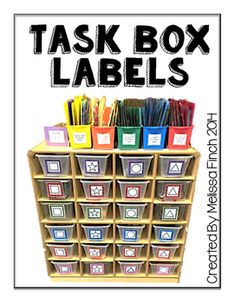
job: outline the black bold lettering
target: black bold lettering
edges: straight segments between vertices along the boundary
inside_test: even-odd
[[[124,86],[130,87],[133,86],[140,87],[144,86],[145,82],[145,78],[143,77],[135,77],[139,75],[138,70],[139,69],[135,67],[143,66],[142,65],[142,58],[126,58],[124,62]]]
[[[196,30],[193,26],[194,25],[188,25],[186,28],[186,33],[192,38],[186,48],[186,54],[192,54],[197,47],[199,48],[202,54],[206,55],[209,53],[210,49],[206,42],[204,40],[205,35],[208,33],[209,29],[209,25],[204,25],[200,27],[199,31]]]
[[[104,25],[98,25],[96,31],[96,53],[99,54],[103,54],[105,45],[106,44],[111,54],[118,54],[121,52],[118,46],[113,39],[114,36],[119,27],[119,25],[111,25],[106,32],[106,26]]]
[[[81,46],[79,43],[74,44],[73,48],[75,52],[79,53],[80,54],[86,54],[92,51],[94,45],[93,40],[83,34],[89,31],[89,29],[88,25],[84,24],[77,27],[74,32],[74,36],[79,40],[84,42],[88,44],[87,45],[86,47]]]
[[[87,88],[88,87],[92,87],[95,86],[95,81],[91,66],[88,58],[82,58],[78,60],[77,64],[74,78],[72,86],[74,87],[78,87],[80,86],[83,79],[85,79]]]
[[[34,54],[41,54],[42,52],[42,33],[44,33],[47,29],[47,28],[46,24],[41,24],[37,25],[31,25],[29,32],[34,34],[34,48],[33,50]]]
[[[48,51],[48,54],[52,54],[56,53],[58,46],[61,46],[61,50],[63,54],[66,54],[71,53],[69,42],[65,28],[63,25],[57,25],[53,28],[53,32],[52,34]]]
[[[189,77],[187,73],[183,70],[178,67],[182,65],[183,65],[184,61],[183,62],[183,58],[179,57],[181,58],[176,58],[171,61],[169,65],[170,70],[174,73],[181,76],[182,78],[181,80],[177,80],[174,76],[169,77],[168,79],[168,83],[173,86],[176,87],[181,87],[185,85],[188,81]]]
[[[170,25],[165,29],[160,38],[160,44],[163,50],[168,53],[171,54],[175,54],[180,50],[183,45],[184,41],[184,34],[183,30],[179,27],[175,25]],[[175,35],[175,39],[176,41],[175,46],[172,46],[170,43],[170,38],[171,34],[173,34]]]
[[[149,58],[147,61],[147,87],[161,87],[165,85],[166,81],[164,78],[158,78],[156,77],[157,71],[157,59],[155,58]]]
[[[66,78],[61,78],[61,58],[57,57],[56,57],[51,60],[51,71],[50,69],[51,77],[51,87],[67,87],[70,83],[70,79]]]
[[[98,86],[101,87],[101,86],[106,87],[115,87],[119,85],[122,79],[121,73],[119,71],[121,64],[118,60],[105,58],[102,58],[100,61],[99,65],[98,80]]]
[[[158,44],[157,46],[157,41],[153,38],[156,36],[157,32],[158,31],[154,28],[150,26],[136,26],[134,32],[134,54],[150,54],[156,51]]]

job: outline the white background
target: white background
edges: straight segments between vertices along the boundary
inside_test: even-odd
[[[233,10],[229,5],[225,6],[218,1],[213,1],[213,6],[203,1],[198,1],[194,4],[182,0],[182,5],[165,3],[161,3],[161,7],[152,1],[141,2],[140,8],[133,11],[132,5],[128,8],[125,2],[125,8],[118,4],[119,10],[113,9],[113,3],[108,2],[103,6],[87,1],[82,8],[76,1],[65,8],[50,6],[47,1],[45,7],[43,1],[37,4],[24,1],[17,3],[8,0],[10,9],[1,9],[1,24],[2,38],[5,48],[1,48],[1,58],[7,58],[2,63],[1,83],[5,85],[1,87],[3,107],[2,122],[3,127],[2,138],[2,144],[6,148],[1,150],[3,162],[1,181],[3,192],[2,204],[4,212],[2,219],[2,244],[8,245],[1,250],[2,263],[1,267],[3,283],[1,287],[3,291],[2,296],[6,296],[7,302],[14,301],[35,302],[48,301],[57,299],[66,300],[68,295],[77,295],[79,301],[91,302],[92,298],[97,303],[103,302],[104,296],[112,296],[113,302],[125,300],[130,296],[133,301],[140,303],[147,297],[155,297],[159,300],[167,302],[178,302],[185,303],[195,298],[195,302],[201,299],[218,303],[227,295],[229,296],[232,290],[232,277],[234,269],[233,262],[231,258],[231,248],[235,246],[229,242],[230,238],[225,236],[230,232],[234,208],[228,187],[232,184],[232,179],[228,179],[231,171],[231,153],[233,142],[230,138],[234,107],[232,99],[233,80],[232,57],[231,51],[234,47],[234,43],[230,36],[233,23]],[[12,218],[13,211],[12,200],[13,196],[12,189],[12,173],[12,154],[13,110],[12,72],[13,68],[13,42],[12,38],[13,28],[13,13],[34,13],[38,12],[53,13],[56,12],[83,12],[90,13],[105,12],[134,13],[132,12],[183,13],[195,12],[202,13],[222,13],[222,23],[223,27],[222,36],[223,63],[222,67],[223,77],[223,137],[229,139],[230,149],[225,149],[225,140],[223,144],[223,177],[225,170],[228,177],[223,185],[223,290],[218,290],[121,290],[79,290],[79,294],[76,290],[50,290],[42,293],[38,290],[13,290],[12,243],[9,237],[13,233]],[[38,258],[24,250],[26,265],[22,260],[17,264],[24,264],[23,268],[25,272],[32,266],[28,261],[35,257],[34,267],[27,280],[32,282],[43,273],[44,285],[48,283],[45,277],[45,267],[41,265],[37,266]],[[32,246],[35,251],[39,243],[40,236],[37,230],[36,213],[34,208],[35,219],[34,224],[36,231],[27,229],[28,238],[22,242],[20,246]],[[192,228],[196,221],[198,205],[194,205],[192,218],[190,226],[191,231],[188,239],[187,248],[191,247],[190,240],[195,239]],[[37,125],[32,122],[28,129],[35,129],[33,144],[37,143],[43,133]],[[19,147],[16,156],[16,162],[25,162],[25,152],[19,153]],[[22,173],[22,178],[28,186],[27,169],[24,165]],[[199,266],[199,262],[195,261],[189,265],[196,271]],[[22,135],[19,143],[20,151],[25,148]],[[22,214],[26,203],[25,199],[17,203],[22,206]],[[44,261],[40,246],[39,250],[40,260]],[[199,205],[200,201],[198,194],[194,201]],[[31,243],[31,233],[37,241]],[[193,142],[196,147],[197,141],[194,133]],[[27,121],[27,116],[18,109]],[[32,191],[28,189],[30,197],[32,197]],[[36,106],[32,98],[32,107]],[[182,278],[186,275],[183,271]],[[59,117],[63,115],[61,110]],[[38,112],[35,111],[35,118]],[[190,254],[186,253],[185,258]],[[186,270],[186,260],[184,266]],[[118,292],[118,297],[114,296]],[[26,149],[30,148],[29,144]]]
[[[181,280],[176,286],[210,286],[206,281],[208,270],[208,242],[206,227],[208,223],[207,206],[207,176],[205,165],[207,158],[207,139],[206,132],[207,112],[218,112],[219,84],[219,57],[218,53],[219,47],[219,17],[168,16],[134,17],[72,16],[68,17],[56,16],[45,17],[17,16],[16,21],[16,155],[21,161],[16,163],[16,263],[16,286],[53,286],[58,285],[68,286],[68,283],[54,284],[46,275],[39,231],[29,170],[24,170],[28,167],[26,155],[27,150],[44,139],[43,126],[53,124],[64,121],[63,102],[68,98],[85,93],[89,97],[106,95],[109,101],[118,98],[132,97],[145,98],[150,96],[155,97],[164,97],[185,98],[196,103],[196,108],[192,144],[200,151],[202,155],[192,212],[192,219],[189,227],[188,240],[186,247]],[[94,49],[90,54],[83,56],[89,58],[96,78],[97,74],[98,60],[103,57],[114,58],[119,60],[123,64],[125,57],[133,57],[133,46],[134,26],[141,24],[145,24],[156,27],[158,34],[158,39],[167,26],[171,24],[176,24],[184,30],[189,23],[198,29],[204,24],[210,24],[210,29],[204,40],[210,45],[210,55],[202,55],[199,49],[194,50],[193,55],[185,55],[185,48],[191,40],[189,36],[185,35],[184,45],[177,55],[166,54],[159,46],[153,57],[157,57],[159,69],[158,76],[163,77],[172,76],[167,64],[175,57],[184,57],[184,63],[182,67],[189,75],[189,82],[182,88],[171,87],[168,83],[162,88],[126,88],[122,83],[116,88],[100,88],[96,86],[92,88],[87,88],[85,83],[79,88],[50,88],[50,62],[53,56],[61,56],[62,66],[62,75],[71,75],[71,83],[77,61],[80,56],[74,52],[68,55],[61,55],[60,47],[55,55],[48,55],[47,52],[53,27],[57,24],[64,24],[71,44],[78,42],[73,37],[73,32],[77,24],[89,24],[90,31],[86,34],[94,40],[95,34],[95,28],[97,24],[106,24],[106,29],[111,24],[121,24],[114,39],[121,50],[121,55],[111,55],[107,49],[104,55],[95,55]],[[42,49],[42,55],[33,55],[33,35],[29,33],[30,24],[47,24],[47,32],[43,34]],[[25,246],[21,246],[25,237],[32,247],[30,256],[25,255]],[[140,68],[140,76],[145,76],[146,65]],[[142,55],[144,64],[149,55]],[[122,283],[117,283],[113,286],[126,286]],[[167,283],[163,286],[172,286]],[[19,203],[23,201],[23,206]],[[86,283],[85,285],[94,286]]]

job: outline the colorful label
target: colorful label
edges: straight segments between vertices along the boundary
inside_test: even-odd
[[[124,229],[123,232],[123,240],[128,241],[136,241],[137,239],[137,230],[132,230]]]
[[[156,253],[157,258],[168,259],[170,258],[171,251],[170,249],[160,248],[158,249],[157,250],[157,255]]]
[[[163,207],[162,210],[162,220],[177,220],[178,218],[179,207]]]
[[[91,174],[99,174],[100,172],[100,161],[98,160],[85,160],[85,172]]]
[[[168,169],[167,171],[167,175],[181,175],[182,173],[184,162],[185,161],[169,161]]]
[[[88,219],[101,219],[101,213],[102,215],[101,211],[101,208],[87,208],[87,215]]]
[[[128,175],[135,176],[143,175],[144,173],[144,162],[142,161],[129,161],[128,174]]]
[[[170,274],[171,270],[171,266],[167,265],[161,265],[160,267],[160,265],[156,267],[156,273],[160,275],[166,275]]]
[[[126,198],[135,199],[137,198],[138,199],[140,198],[140,194],[141,186],[129,185],[127,186],[126,187]]]
[[[53,229],[52,232],[53,232],[53,236],[55,240],[66,240],[68,239],[67,232],[65,229]]]
[[[102,254],[101,251],[101,249],[99,248],[94,248],[90,247],[89,249],[88,247],[89,256],[92,258],[100,258]]]
[[[176,199],[180,198],[181,197],[182,185],[183,184],[166,184],[165,187],[165,192],[164,190],[165,196],[165,198]]]
[[[49,210],[50,218],[66,218],[66,214],[64,206],[53,205],[49,205]]]
[[[45,160],[46,170],[47,173],[51,174],[56,173],[56,174],[60,174],[62,173],[61,168],[61,164],[60,160]]]
[[[59,264],[61,265],[57,265],[59,273],[67,274],[72,273],[72,268],[70,264]]]
[[[47,194],[48,197],[59,198],[64,197],[63,186],[64,185],[60,182],[46,182],[46,186]]]
[[[127,219],[138,219],[138,208],[136,207],[134,208],[124,207],[124,218]]]
[[[90,274],[99,275],[100,273],[100,275],[104,274],[105,270],[104,272],[104,263],[101,263],[97,264],[90,264]]]
[[[59,247],[55,247],[54,249],[53,247],[53,253],[55,256],[64,257],[68,256],[68,253],[66,248]]]
[[[88,231],[89,239],[92,240],[102,240],[103,238],[103,230],[101,229],[89,229]]]
[[[137,257],[137,250],[136,248],[128,247],[124,247],[122,250],[123,256],[128,258]]]
[[[159,240],[164,241],[172,241],[174,236],[174,231],[169,229],[160,229],[159,232]]]
[[[138,266],[136,265],[126,265],[122,266],[124,267],[124,273],[127,275],[137,274],[138,272]]]
[[[99,185],[95,184],[97,185],[89,185],[89,193],[90,197],[98,198],[102,198],[104,195],[104,187],[103,185]]]

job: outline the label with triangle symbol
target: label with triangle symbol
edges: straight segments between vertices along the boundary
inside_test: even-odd
[[[125,273],[128,274],[133,274],[137,272],[137,267],[135,266],[126,266],[125,269]]]
[[[165,240],[172,240],[173,238],[173,232],[172,230],[161,229],[160,228],[159,239],[164,241]]]
[[[177,185],[171,184],[166,184],[165,187],[165,197],[170,198],[179,198],[181,195],[182,185],[180,184],[175,184]]]
[[[164,258],[169,258],[170,254],[170,250],[166,249],[159,249],[158,252],[157,257]]]
[[[170,161],[169,164],[167,172],[168,175],[181,175],[182,173],[184,162],[185,161]]]
[[[178,219],[178,215],[179,207],[163,207],[162,218],[162,220],[176,220]]]

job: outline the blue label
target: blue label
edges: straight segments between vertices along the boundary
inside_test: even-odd
[[[174,237],[174,230],[168,229],[160,229],[159,232],[159,240],[164,241],[172,241]]]
[[[54,229],[52,230],[53,234],[53,238],[56,240],[67,240],[68,238],[66,229]]]
[[[101,229],[88,229],[88,233],[90,241],[91,240],[102,240],[103,238],[103,230]]]
[[[123,240],[128,241],[136,241],[137,239],[137,230],[132,230],[124,229],[123,232]]]

